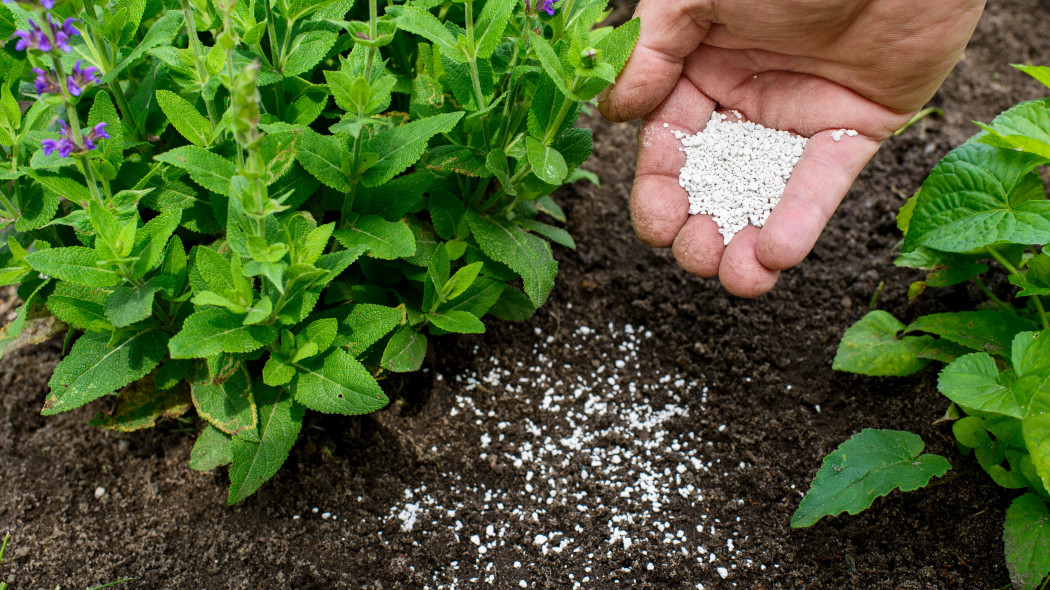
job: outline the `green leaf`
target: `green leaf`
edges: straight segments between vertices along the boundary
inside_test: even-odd
[[[1010,312],[994,310],[978,310],[926,315],[919,318],[903,330],[907,332],[921,331],[931,333],[974,350],[985,352],[1005,358],[1009,356],[1010,347],[1015,336],[1021,332],[1035,329],[1036,325]]]
[[[990,125],[977,124],[988,132],[987,136],[978,137],[977,141],[1004,148],[1018,150],[1050,159],[1050,99],[1041,99],[1020,103],[998,115]]]
[[[1011,580],[1020,590],[1035,590],[1050,572],[1050,512],[1045,501],[1034,494],[1029,493],[1016,498],[1007,510],[1003,536],[1007,565]]]
[[[227,503],[232,505],[248,497],[275,474],[286,460],[301,430],[305,408],[292,400],[291,392],[282,388],[271,388],[264,385],[257,385],[256,390],[259,412],[257,436],[249,437],[245,435],[235,436],[231,442],[232,460],[230,471],[231,484]]]
[[[132,278],[139,279],[155,268],[162,262],[168,242],[180,223],[182,215],[182,211],[172,211],[160,214],[138,229],[132,251],[138,257],[132,266]],[[185,255],[183,250],[183,268],[185,264]],[[181,239],[178,244],[181,251]]]
[[[180,9],[166,11],[150,28],[138,45],[110,70],[101,77],[100,83],[105,84],[112,83],[123,69],[143,56],[148,50],[161,45],[168,45],[183,28],[183,15]]]
[[[154,427],[160,418],[173,418],[184,415],[192,406],[184,388],[173,388],[166,391],[159,391],[155,388],[153,380],[148,377],[133,384],[120,392],[116,409],[110,415],[100,412],[90,422],[92,426],[124,432],[131,432]]]
[[[360,182],[367,187],[376,187],[384,184],[420,159],[430,139],[435,135],[451,131],[464,115],[463,111],[438,115],[418,120],[385,130],[364,142],[363,151],[378,154],[378,160],[364,172]]]
[[[155,155],[154,159],[186,170],[194,181],[204,188],[223,195],[229,195],[231,180],[236,173],[235,166],[232,162],[218,155],[197,146],[182,146],[161,154]]]
[[[481,261],[469,264],[461,268],[447,281],[442,290],[445,298],[449,300],[454,299],[466,291],[476,279],[484,264]]]
[[[1046,489],[1050,491],[1050,414],[1045,413],[1025,418],[1022,422],[1022,432],[1025,445],[1031,455],[1031,459],[1038,475]]]
[[[271,386],[281,386],[287,384],[296,376],[296,368],[290,364],[284,362],[273,356],[271,356],[264,365],[262,374],[264,383]]]
[[[42,227],[52,221],[58,211],[61,201],[60,197],[50,190],[44,190],[28,200],[15,223],[15,229],[24,233]],[[74,183],[78,188],[82,188],[78,184]]]
[[[450,300],[449,304],[441,308],[447,310],[460,310],[468,312],[477,317],[482,317],[495,305],[506,287],[504,283],[484,277],[478,277],[467,290],[460,295]],[[533,308],[531,302],[524,294],[514,289],[528,305],[531,311]]]
[[[394,308],[373,304],[356,304],[343,322],[352,332],[347,336],[338,337],[335,344],[346,349],[349,354],[354,357],[358,356],[389,333],[395,328],[405,322],[405,308]]]
[[[1050,256],[1044,253],[1040,253],[1029,259],[1024,273],[1020,275],[1008,275],[1008,282],[1022,288],[1016,296],[1025,296],[1036,295],[1041,296],[1050,295]]]
[[[191,451],[189,464],[190,468],[199,471],[208,471],[229,464],[232,460],[232,453],[231,436],[208,424],[201,432]]]
[[[394,334],[389,341],[383,353],[381,362],[382,366],[394,372],[413,372],[419,370],[425,357],[427,345],[426,337],[420,332],[409,325],[403,325]]]
[[[983,353],[973,353],[959,358],[946,366],[939,375],[938,388],[945,396],[966,409],[993,412],[1023,418],[1027,413],[1024,409],[1030,399],[1018,399],[1016,391],[1002,381],[994,359],[990,355]]]
[[[917,354],[927,347],[934,338],[927,336],[910,336],[898,337],[899,333],[906,329],[904,325],[887,312],[878,310],[868,313],[846,331],[839,345],[833,364],[834,370],[858,373],[873,376],[905,376],[919,371],[928,364],[929,360],[917,358]]]
[[[493,54],[502,40],[504,31],[509,21],[515,3],[511,2],[494,1],[496,2],[486,2],[476,21],[474,32],[476,49],[475,56],[482,59],[487,59]]]
[[[209,145],[212,134],[211,124],[192,104],[173,92],[162,90],[156,90],[157,103],[173,126],[177,129],[179,133],[194,145],[203,148]]]
[[[224,309],[212,307],[206,307],[196,311],[185,320],[181,331],[167,343],[172,358],[203,358],[224,352],[229,353],[239,353],[250,352],[262,347],[276,339],[277,331],[271,326],[242,324],[246,314],[235,314]]]
[[[327,186],[338,191],[346,192],[350,190],[350,183],[343,169],[343,163],[349,160],[350,156],[344,144],[338,136],[321,135],[306,127],[303,131],[302,139],[296,156],[299,163],[311,174]]]
[[[337,34],[331,31],[311,30],[296,36],[294,40],[286,52],[282,52],[286,57],[282,73],[287,78],[297,76],[309,71],[321,61],[336,42]]]
[[[511,221],[501,218],[488,218],[468,210],[467,219],[474,236],[483,252],[494,260],[507,265],[523,278],[525,292],[536,307],[541,306],[547,299],[552,289],[558,266],[551,253],[549,245],[543,240],[526,232]]]
[[[531,219],[522,218],[516,220],[517,223],[530,231],[545,237],[553,242],[571,249],[575,251],[576,247],[575,242],[569,233],[564,229],[547,224]]]
[[[153,315],[153,308],[154,296],[162,287],[160,281],[152,280],[140,285],[135,285],[127,281],[116,287],[106,301],[105,312],[106,316],[115,327],[122,328],[143,320]]]
[[[566,96],[576,100],[577,96],[570,88],[571,81],[562,62],[556,52],[547,39],[533,31],[529,31],[529,38],[542,67],[561,93]]]
[[[483,322],[475,316],[466,311],[452,310],[446,310],[427,314],[427,318],[437,327],[441,329],[449,332],[469,334],[484,333],[485,329]]]
[[[407,224],[397,221],[387,221],[376,215],[364,215],[354,223],[351,227],[334,232],[334,236],[337,241],[350,251],[361,246],[366,247],[368,254],[372,257],[384,260],[392,260],[413,255],[416,248],[415,239]]]
[[[865,429],[839,446],[836,450],[826,457],[809,490],[791,519],[791,526],[797,528],[810,526],[823,517],[836,515],[845,511],[853,515],[871,506],[877,497],[886,495],[898,487],[903,491],[911,491],[926,486],[932,477],[944,475],[951,467],[946,458],[932,454],[921,454],[925,446],[920,437],[909,432],[888,430]]]
[[[62,281],[57,284],[53,293],[47,298],[46,305],[50,312],[64,322],[85,331],[104,332],[110,332],[114,330],[113,326],[105,315],[105,303],[110,291],[104,289],[87,287]]]
[[[358,191],[354,201],[354,210],[363,214],[372,214],[380,216],[389,221],[395,221],[399,220],[411,211],[417,210],[419,204],[435,182],[435,175],[425,172],[417,172],[396,177],[389,182],[370,191]]]
[[[461,63],[466,62],[467,58],[460,49],[456,38],[435,16],[423,9],[412,6],[404,8],[397,21],[397,28],[422,36],[440,48],[443,54]]]
[[[385,406],[389,401],[376,381],[363,365],[340,349],[336,349],[321,359],[313,359],[297,364],[299,372],[294,388],[296,401],[316,411],[349,415],[357,415],[373,412]]]
[[[111,344],[111,334],[87,332],[77,340],[70,352],[56,367],[49,384],[51,390],[47,397],[42,411],[42,415],[52,415],[79,407],[104,395],[114,392],[143,377],[155,368],[164,357],[167,338],[163,332],[144,330]]]
[[[508,285],[501,293],[499,298],[491,308],[489,313],[503,320],[519,322],[528,320],[532,317],[538,307],[533,303],[531,299],[519,290]]]
[[[98,257],[93,249],[77,246],[64,248],[53,248],[32,252],[26,257],[26,261],[31,265],[34,270],[49,276],[76,284],[91,287],[107,287],[115,285],[121,281],[120,276],[113,270],[100,266]]]
[[[217,383],[202,366],[198,367],[196,376],[191,383],[192,401],[199,415],[222,432],[232,435],[251,430],[257,426],[256,401],[253,394],[252,383],[248,370],[243,364],[237,364],[231,375]]]
[[[1046,86],[1050,88],[1050,67],[1018,64],[1011,64],[1011,66],[1027,74]]]
[[[536,176],[546,183],[554,185],[560,185],[567,175],[568,171],[564,157],[554,148],[546,146],[540,141],[530,136],[525,139],[528,159]]]
[[[905,253],[921,246],[949,252],[965,252],[1000,242],[1024,244],[1041,243],[1050,230],[1050,201],[1043,199],[1015,198],[1015,190],[1025,189],[1026,174],[1046,160],[1032,155],[971,142],[952,151],[934,169],[922,186],[903,247]]]

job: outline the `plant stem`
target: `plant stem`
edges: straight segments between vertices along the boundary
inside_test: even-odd
[[[203,89],[204,84],[207,82],[208,72],[205,60],[204,60],[202,48],[195,24],[195,18],[187,0],[180,0],[181,6],[184,16],[188,38],[188,42],[194,56],[195,64],[197,75]],[[204,100],[209,120],[213,130],[217,124],[218,120],[214,105],[211,100]]]
[[[369,0],[369,30],[370,40],[374,42],[378,34],[378,12],[376,0]],[[375,46],[369,46],[367,52],[365,65],[363,75],[365,81],[370,81],[374,58],[378,50]]]
[[[263,0],[265,15],[267,22],[267,30],[270,43],[270,60],[273,67],[280,72],[280,63],[279,46],[277,42],[277,38],[272,10],[269,0]]]
[[[978,277],[974,277],[974,282],[983,293],[991,300],[1004,310],[1013,312],[1016,310],[1011,306],[1004,302],[993,293],[991,291]]]
[[[66,100],[66,111],[73,139],[77,146],[83,146],[83,139],[81,127],[75,106],[72,101],[72,97],[68,96],[68,90],[63,85],[63,93]],[[81,165],[82,171],[88,183],[88,187],[92,197],[100,204],[103,204],[94,175],[93,169],[86,154],[81,153],[76,155],[77,160]],[[54,60],[56,71],[59,80],[65,80],[66,76],[60,59]]]
[[[470,74],[477,108],[481,112],[488,106],[480,83],[480,77],[477,64],[477,53],[476,42],[474,32],[474,23],[472,11],[472,0],[467,0],[464,4],[468,59],[468,67]],[[491,146],[490,138],[486,118],[481,119],[484,142],[486,147]]]
[[[566,96],[556,116],[547,129],[543,141],[544,145],[549,145],[554,140],[557,133],[575,102],[571,97]],[[573,82],[571,90],[576,92],[580,83],[581,78],[577,75]]]
[[[354,142],[351,159],[351,173],[354,177],[350,182],[350,188],[344,196],[340,218],[339,228],[344,228],[351,213],[359,180],[356,176],[361,150],[362,139],[359,136],[354,138]],[[359,133],[363,133],[362,129]]]

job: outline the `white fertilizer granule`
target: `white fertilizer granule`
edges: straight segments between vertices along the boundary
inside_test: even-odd
[[[728,123],[726,114],[713,113],[705,129],[696,136],[677,131],[674,136],[681,141],[688,160],[680,173],[679,183],[689,194],[690,214],[707,214],[713,217],[726,244],[749,223],[757,227],[763,226],[773,208],[781,199],[787,182],[807,143],[807,138],[742,120],[742,115],[733,111],[738,121]]]

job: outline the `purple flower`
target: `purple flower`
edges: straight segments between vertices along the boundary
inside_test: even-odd
[[[58,82],[57,78],[52,72],[44,70],[40,68],[33,68],[33,71],[36,76],[34,83],[36,90],[39,94],[60,94],[62,90]]]
[[[68,17],[59,27],[52,19],[49,13],[47,19],[55,38],[55,44],[64,52],[70,52],[69,40],[74,36],[80,34],[78,30],[72,24],[77,21],[72,17]]]
[[[74,153],[82,153],[97,148],[97,140],[110,137],[105,130],[107,123],[101,122],[97,124],[86,134],[82,138],[83,144],[78,146],[68,125],[63,120],[59,120],[61,137],[57,139],[45,139],[40,143],[46,157],[57,151],[60,157],[67,157]]]
[[[545,11],[548,15],[553,16],[555,12],[554,3],[559,0],[536,0],[536,5],[537,11],[541,10]],[[531,14],[530,0],[525,0],[526,14]]]
[[[21,4],[25,4],[30,6],[30,8],[37,5],[41,6],[47,10],[51,10],[54,6],[55,3],[54,0],[41,0],[38,2],[35,0],[14,0]],[[4,3],[8,3],[13,0],[3,0]]]
[[[74,66],[71,74],[67,79],[67,87],[71,95],[75,96],[79,96],[87,85],[98,82],[98,77],[96,76],[97,68],[90,66],[86,68],[81,68],[81,60],[78,60]]]
[[[25,31],[17,29],[13,35],[19,38],[16,44],[16,50],[24,50],[31,49],[43,52],[49,52],[52,48],[50,40],[48,38],[32,19],[28,19],[30,29]]]

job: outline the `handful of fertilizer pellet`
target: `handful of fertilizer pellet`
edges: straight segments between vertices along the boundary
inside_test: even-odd
[[[680,184],[689,194],[690,214],[707,214],[713,217],[726,244],[749,223],[757,227],[763,226],[772,210],[782,197],[787,182],[807,143],[807,138],[785,131],[767,128],[759,124],[743,120],[740,114],[734,111],[735,121],[725,114],[713,113],[704,130],[696,136],[677,131],[674,136],[681,141],[688,160],[680,173]]]

